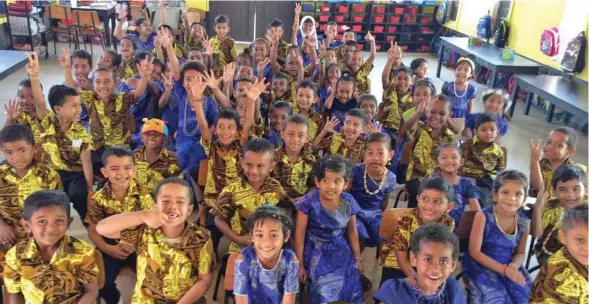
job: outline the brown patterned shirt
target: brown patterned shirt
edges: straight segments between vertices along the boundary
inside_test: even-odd
[[[240,175],[241,163],[241,144],[238,136],[229,147],[224,147],[215,139],[211,142],[205,140],[201,137],[201,143],[208,157],[207,178],[204,193],[205,204],[213,209],[216,204],[219,195],[226,185],[241,181]]]
[[[283,147],[276,149],[275,156],[276,164],[272,173],[272,176],[279,181],[288,196],[292,199],[296,199],[302,196],[315,185],[314,180],[314,176],[312,168],[315,162],[315,157],[308,149],[304,148],[296,163],[291,163]]]
[[[164,147],[162,148],[157,160],[150,164],[147,160],[144,146],[135,150],[134,153],[136,169],[136,181],[141,187],[146,188],[152,193],[154,193],[155,189],[160,182],[165,179],[171,177],[177,177],[182,178],[183,176],[180,167],[178,158],[175,153],[169,151]]]
[[[461,154],[465,164],[462,166],[460,175],[470,178],[478,179],[487,176],[494,176],[505,168],[505,157],[503,151],[499,145],[493,142],[491,143],[486,143],[482,141],[476,135],[471,139],[469,139],[460,145]]]
[[[435,151],[437,150],[438,146],[444,143],[455,143],[455,134],[446,127],[442,130],[441,135],[436,138],[432,138],[432,129],[423,122],[419,121],[413,134],[415,143],[413,152],[410,161],[408,165],[406,179],[407,181],[418,178],[420,179],[435,172]]]
[[[364,154],[366,142],[366,137],[363,135],[359,136],[351,147],[348,147],[345,142],[346,141],[344,137],[341,133],[335,133],[331,136],[323,139],[320,143],[318,147],[319,150],[324,150],[325,155],[340,155],[348,158],[352,163],[354,165],[363,161]]]
[[[224,40],[220,40],[217,36],[214,36],[209,39],[210,44],[213,49],[213,53],[219,55],[220,67],[218,68],[222,71],[226,64],[230,63],[235,61],[237,55],[236,50],[235,42],[233,38],[228,35]]]

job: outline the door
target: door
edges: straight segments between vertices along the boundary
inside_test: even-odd
[[[284,31],[283,39],[289,43],[291,42],[292,25],[294,20],[294,15],[295,1],[255,1],[256,23],[256,38],[264,38],[269,23],[275,18],[282,19]]]
[[[249,1],[209,1],[209,11],[207,14],[207,32],[210,38],[216,35],[214,28],[214,21],[216,16],[223,14],[229,18],[230,32],[230,36],[236,41],[252,41],[253,39],[254,18],[255,8],[255,2]]]

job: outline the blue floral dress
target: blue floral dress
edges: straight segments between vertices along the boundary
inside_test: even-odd
[[[155,39],[154,39],[157,35],[158,34],[154,31],[149,35],[147,40],[144,41],[140,39],[140,38],[139,34],[135,33],[130,33],[125,36],[130,39],[135,43],[137,47],[136,52],[138,52],[143,51],[151,54],[152,52],[155,48]]]
[[[376,194],[372,195],[366,192],[364,181],[366,169],[366,165],[362,163],[355,165],[352,169],[352,188],[350,192],[358,203],[360,210],[356,215],[357,221],[357,226],[360,239],[364,239],[366,247],[373,247],[377,246],[380,240],[379,231],[382,218],[382,213],[380,206],[387,193],[393,193],[396,183],[396,177],[391,171],[387,170],[382,188]],[[373,192],[377,190],[379,185],[371,178],[367,175],[366,180],[366,185],[369,191]]]
[[[299,273],[299,262],[295,257],[295,253],[287,249],[283,249],[280,254],[279,261],[273,269],[265,269],[258,260],[254,248],[250,246],[243,249],[241,253],[243,257],[243,261],[236,261],[234,275],[234,294],[239,295],[248,296],[248,303],[263,304],[280,304],[284,294],[296,294],[299,290],[299,283],[298,279]]]
[[[468,105],[470,100],[476,97],[476,88],[472,85],[468,83],[466,91],[454,91],[454,81],[451,82],[444,82],[441,92],[449,96],[452,102],[452,106],[453,118],[466,118],[468,111]]]
[[[503,304],[522,303],[528,303],[529,296],[532,284],[530,277],[524,267],[520,267],[520,270],[523,274],[526,280],[526,284],[521,286],[498,273],[483,266],[476,261],[467,253],[464,258],[463,265],[464,279],[468,286],[471,303],[476,304],[481,303],[490,304],[499,303]],[[513,257],[513,252],[517,247],[521,238],[528,236],[523,234],[531,221],[520,212],[518,215],[516,232],[512,235],[508,235],[503,232],[497,224],[494,212],[494,205],[483,208],[482,212],[484,213],[486,220],[483,236],[483,242],[481,248],[481,252],[497,262],[503,264],[509,264]]]
[[[454,233],[458,229],[460,220],[465,210],[466,205],[468,205],[468,200],[472,198],[479,200],[480,196],[478,189],[471,180],[465,177],[460,177],[459,183],[453,185],[454,195],[454,208],[448,214],[454,219],[455,223],[455,228]],[[431,176],[442,176],[438,173],[436,173]]]
[[[364,303],[363,289],[360,279],[361,275],[350,246],[346,239],[347,226],[351,217],[359,212],[359,205],[350,193],[342,193],[340,206],[335,211],[329,211],[322,206],[319,196],[319,189],[305,195],[296,206],[297,209],[308,216],[307,230],[305,235],[304,256],[304,263],[307,275],[310,282],[311,303],[325,303],[339,301],[345,301],[353,304]]]
[[[454,277],[450,277],[442,284],[438,293],[433,295],[427,296],[422,295],[403,279],[391,279],[386,281],[373,296],[376,303],[382,302],[386,304],[407,303],[440,304],[467,304],[466,297],[462,288],[458,282]]]

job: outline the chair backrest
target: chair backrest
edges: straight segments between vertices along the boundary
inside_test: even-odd
[[[199,169],[198,180],[197,182],[199,186],[205,186],[207,181],[208,165],[208,159],[202,159],[199,165]]]
[[[456,231],[456,234],[459,239],[468,239],[470,236],[470,234],[474,220],[474,218],[478,210],[468,210],[463,213],[459,225]]]
[[[129,9],[131,16],[131,20],[134,21],[141,17],[145,17],[149,19],[149,14],[145,8],[139,5],[130,4]]]
[[[46,8],[47,13],[48,11],[48,16],[50,19],[71,20],[72,18],[72,13],[71,8],[67,6],[57,5],[47,5]]]
[[[415,208],[392,208],[384,211],[379,232],[380,237],[387,239],[391,237],[400,218],[404,215],[412,211]]]
[[[229,256],[226,268],[226,270],[224,278],[224,287],[226,291],[228,291],[233,290],[234,282],[234,273],[235,261],[239,254],[235,253],[234,253]]]
[[[93,11],[75,10],[71,13],[73,13],[74,19],[74,24],[80,26],[92,27],[99,26],[101,23],[98,16],[97,12]]]

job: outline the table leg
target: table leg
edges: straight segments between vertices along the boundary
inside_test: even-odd
[[[116,13],[112,13],[110,17],[111,21],[111,26],[113,32],[116,26]],[[111,37],[112,44],[115,51],[116,53],[117,51],[117,41],[116,43],[114,36],[113,38],[112,32],[109,32],[109,36]]]
[[[110,18],[110,14],[109,16],[108,11],[103,11],[101,14],[104,21],[105,37],[105,44],[107,48],[110,48],[111,42],[110,23],[109,24]]]
[[[517,99],[517,98],[519,94],[520,88],[516,80],[516,84],[513,92],[511,96],[512,104],[511,102],[510,111],[510,117],[513,119],[515,107],[516,107]]]
[[[526,96],[526,98],[525,115],[529,115],[529,112],[532,105],[533,94],[530,92],[528,92]]]
[[[440,45],[441,45],[440,50],[438,56],[439,56],[438,60],[438,64],[437,68],[436,77],[440,78],[440,75],[442,64],[444,53],[445,48],[443,42],[441,42]]]
[[[548,122],[552,122],[553,117],[555,109],[556,106],[552,103],[551,103],[549,107],[549,113],[546,120]]]
[[[496,86],[497,81],[498,77],[498,71],[494,70],[491,70],[491,76],[490,74],[491,80],[491,84],[490,88],[495,88]]]

